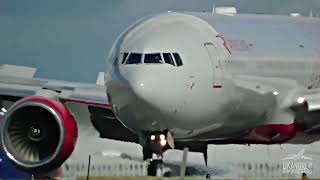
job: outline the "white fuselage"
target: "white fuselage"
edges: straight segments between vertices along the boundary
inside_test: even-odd
[[[315,19],[274,16],[242,15],[227,16],[223,15],[214,15],[207,13],[166,13],[140,20],[121,35],[111,51],[108,60],[108,67],[106,75],[106,82],[108,97],[113,106],[113,110],[117,117],[129,128],[137,132],[150,131],[170,130],[176,139],[185,140],[211,140],[231,137],[257,126],[265,124],[291,124],[291,114],[285,114],[284,118],[277,119],[269,117],[277,117],[278,110],[291,88],[314,88],[320,86],[315,80],[320,74],[320,46],[316,43],[320,42],[320,21]],[[163,53],[178,53],[184,65],[178,66],[175,58],[175,65],[163,63]],[[141,62],[128,64],[122,62],[124,52],[129,54],[136,53],[141,54]],[[162,63],[144,63],[144,56],[155,53],[161,53]]]

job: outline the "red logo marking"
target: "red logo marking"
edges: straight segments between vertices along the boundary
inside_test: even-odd
[[[219,34],[215,37],[220,38],[221,38],[223,42],[223,45],[229,53],[230,55],[231,53],[231,51],[226,41],[222,35]]]

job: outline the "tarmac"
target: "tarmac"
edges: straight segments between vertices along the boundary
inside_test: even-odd
[[[170,178],[156,177],[141,177],[123,176],[120,176],[116,177],[90,177],[89,180],[183,180],[196,180],[205,179],[205,177],[187,177],[183,178],[177,177]],[[212,178],[210,179],[219,180],[245,180],[242,178],[226,179],[222,178]],[[76,179],[79,180],[87,180],[87,177],[80,177]],[[272,179],[274,178],[266,179],[262,178],[256,180],[279,180],[277,179]],[[320,179],[306,179],[309,180],[320,180]],[[278,179],[281,180],[289,180],[289,179]],[[255,179],[248,178],[248,179],[253,180]],[[298,178],[296,179],[300,179],[302,178]],[[293,180],[291,178],[290,180]]]

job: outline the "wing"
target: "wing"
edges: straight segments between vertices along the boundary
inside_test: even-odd
[[[7,65],[2,65],[0,68],[0,95],[3,96],[14,97],[18,98],[30,96],[41,96],[58,98],[62,101],[69,101],[91,105],[105,107],[111,109],[110,105],[106,96],[105,87],[101,84],[101,80],[98,76],[97,84],[88,84],[82,83],[53,80],[34,78],[35,69],[33,68],[19,66]]]
[[[36,71],[36,68],[8,65],[2,65],[0,68],[0,96],[2,101],[9,101],[14,102],[24,97],[35,96],[40,96],[57,99],[62,102],[69,105],[69,107],[74,114],[79,110],[75,108],[77,104],[85,106],[90,114],[88,114],[93,125],[100,133],[100,137],[132,142],[138,142],[138,138],[137,135],[123,125],[114,115],[110,104],[106,95],[106,89],[103,83],[103,78],[104,74],[100,73],[96,84],[91,84],[72,82],[54,80],[35,78],[33,77]],[[76,123],[79,123],[78,119]]]
[[[296,123],[302,128],[305,133],[314,134],[320,134],[320,120],[319,122],[320,116],[320,89],[318,88],[316,89],[306,89],[295,92],[298,94],[295,97],[295,103],[292,104],[292,108],[293,110],[296,114]]]
[[[234,78],[235,85],[244,90],[245,91],[250,91],[253,97],[264,103],[269,110],[263,120],[265,124],[295,124],[297,132],[295,137],[291,139],[288,143],[299,144],[308,144],[320,140],[320,88],[316,89],[308,89],[301,86],[296,80],[284,78],[266,77],[238,76]]]

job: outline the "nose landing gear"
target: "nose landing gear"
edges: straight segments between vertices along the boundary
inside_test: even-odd
[[[150,160],[150,163],[147,170],[148,174],[148,176],[163,176],[163,152],[170,148],[174,148],[172,135],[168,132],[156,132],[149,134],[149,135],[145,145],[143,147],[143,159],[146,160]]]
[[[207,151],[208,147],[206,144],[206,147],[204,151],[203,152],[204,159],[205,163],[205,165],[208,169],[208,149]],[[208,172],[206,175],[206,179],[210,179],[211,177],[211,176]]]

